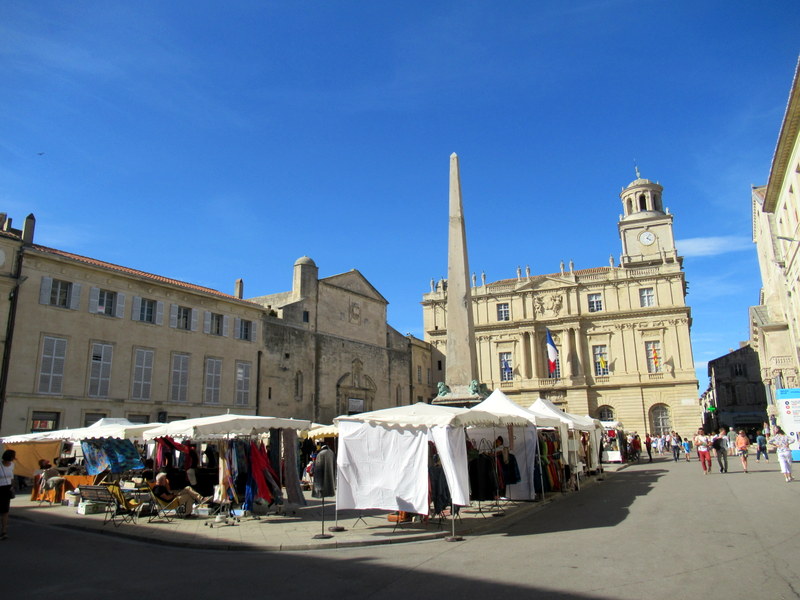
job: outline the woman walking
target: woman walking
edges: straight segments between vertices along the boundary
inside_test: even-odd
[[[748,464],[747,460],[748,454],[748,448],[751,443],[744,430],[740,430],[736,440],[736,447],[743,467],[744,473],[748,473]]]
[[[2,455],[2,462],[0,462],[0,540],[6,540],[7,536],[8,522],[10,506],[10,501],[13,496],[12,486],[14,475],[14,463],[16,456],[15,450],[6,450]]]
[[[697,451],[698,455],[704,474],[708,475],[711,469],[710,444],[709,438],[705,433],[701,427],[694,439],[694,445]]]
[[[776,447],[776,452],[781,469],[787,483],[793,481],[791,466],[792,459],[789,445],[791,440],[780,427],[774,427],[774,434],[770,439],[768,443]]]

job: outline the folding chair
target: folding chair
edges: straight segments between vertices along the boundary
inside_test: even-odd
[[[143,505],[146,503],[134,498],[126,498],[118,484],[108,484],[105,486],[114,500],[114,505],[110,519],[114,524],[116,528],[123,523],[128,522],[134,525]]]
[[[148,486],[151,500],[151,513],[148,522],[150,523],[160,519],[170,523],[175,518],[183,518],[185,511],[185,507],[176,498],[168,502],[161,499],[154,493],[153,488]],[[169,515],[171,511],[173,514]]]

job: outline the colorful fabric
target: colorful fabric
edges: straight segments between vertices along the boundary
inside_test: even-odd
[[[144,465],[138,452],[131,440],[123,439],[106,438],[85,440],[81,442],[87,473],[95,475],[108,470],[112,473],[120,473],[132,469],[143,469]]]

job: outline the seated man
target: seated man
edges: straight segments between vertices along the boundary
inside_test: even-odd
[[[195,503],[202,504],[209,501],[212,497],[203,497],[189,486],[177,491],[171,490],[166,473],[159,473],[155,479],[155,485],[153,488],[154,495],[165,503],[169,503],[175,500],[186,510],[184,514],[186,518],[192,517],[192,511]]]

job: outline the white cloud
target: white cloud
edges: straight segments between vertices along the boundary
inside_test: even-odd
[[[736,251],[753,250],[753,244],[750,238],[742,236],[718,236],[713,237],[688,238],[683,240],[676,240],[676,246],[680,255],[685,257],[714,256]]]

